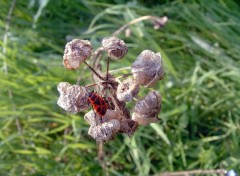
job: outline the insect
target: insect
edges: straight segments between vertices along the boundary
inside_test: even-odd
[[[103,117],[106,113],[108,108],[108,104],[107,103],[104,99],[104,98],[100,96],[96,93],[93,91],[91,92],[90,93],[88,99],[89,103],[91,103],[91,105],[92,105],[95,112],[101,117]]]
[[[102,122],[102,118],[106,113],[108,109],[112,109],[111,110],[115,109],[115,107],[111,99],[112,98],[107,97],[103,97],[97,94],[97,93],[93,91],[89,93],[88,102],[91,103],[92,106],[96,114],[97,114],[101,117],[100,120],[101,124]],[[99,75],[96,71],[87,64],[88,66],[97,77],[101,79],[100,80],[108,81],[109,60],[110,59],[108,56],[107,61],[107,68],[106,77],[103,77]]]

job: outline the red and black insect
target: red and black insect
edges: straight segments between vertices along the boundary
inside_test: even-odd
[[[91,106],[92,105],[95,112],[101,117],[103,117],[106,113],[108,108],[108,104],[107,103],[104,99],[104,98],[100,96],[96,93],[93,90],[89,95],[88,100],[90,104],[91,102]]]
[[[101,117],[100,119],[102,122],[102,118],[106,113],[109,108],[110,109],[112,110],[116,108],[115,107],[113,103],[109,97],[103,97],[99,95],[93,91],[89,93],[88,102],[91,103],[92,106],[96,114],[97,114]],[[106,81],[108,80],[109,61],[110,58],[108,56],[107,61],[107,68],[106,77],[103,77],[98,74],[95,70],[86,63],[88,66],[96,76],[98,76],[101,80]]]

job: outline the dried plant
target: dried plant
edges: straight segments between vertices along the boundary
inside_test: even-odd
[[[139,125],[149,125],[150,123],[159,122],[158,115],[161,109],[161,96],[159,92],[155,91],[150,91],[145,97],[141,98],[138,96],[141,86],[147,87],[153,87],[160,80],[164,78],[164,74],[161,54],[148,50],[142,51],[139,56],[137,56],[131,67],[131,73],[121,76],[122,79],[118,78],[114,75],[109,73],[109,65],[112,59],[121,61],[127,53],[128,49],[124,41],[114,36],[102,39],[102,46],[93,52],[91,43],[87,40],[75,39],[66,44],[63,59],[63,66],[69,70],[74,70],[80,67],[82,63],[86,64],[93,75],[93,83],[90,85],[70,85],[69,83],[63,82],[59,83],[58,88],[60,95],[58,101],[58,105],[68,112],[75,113],[86,110],[91,105],[93,109],[86,113],[84,118],[90,125],[88,133],[91,136],[98,142],[106,142],[114,138],[119,133],[124,133],[130,136],[136,131]],[[103,57],[103,52],[106,52],[107,56],[106,68],[107,73],[103,74],[100,69],[101,68],[100,61]],[[126,104],[134,100],[135,106],[133,109],[127,109]],[[142,20],[153,18],[154,23],[156,26],[156,17],[147,16],[141,19]],[[86,58],[91,58],[93,64],[91,65],[86,62]],[[89,90],[92,85],[93,89]]]

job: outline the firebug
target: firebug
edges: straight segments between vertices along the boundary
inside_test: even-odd
[[[104,99],[104,98],[99,95],[93,91],[89,94],[88,100],[90,104],[91,102],[91,106],[92,105],[95,112],[101,117],[103,117],[106,113],[108,108],[108,104],[107,103]]]

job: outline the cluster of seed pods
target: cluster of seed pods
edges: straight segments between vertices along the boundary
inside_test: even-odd
[[[101,73],[97,73],[85,60],[93,56],[93,48],[90,42],[86,40],[75,39],[66,44],[63,59],[63,66],[69,70],[75,70],[79,68],[82,63],[88,64],[89,70],[93,72],[94,76],[98,76],[98,81],[94,80],[94,84],[100,88],[101,92],[105,92],[104,95],[98,92],[91,91],[89,87],[82,85],[72,85],[66,82],[62,82],[57,86],[60,96],[57,103],[62,108],[67,111],[75,114],[84,111],[92,106],[93,108],[85,114],[84,119],[89,123],[90,127],[88,133],[91,136],[97,141],[101,141],[105,142],[111,140],[119,133],[124,133],[130,136],[136,131],[139,125],[148,125],[159,121],[158,114],[160,113],[162,100],[159,92],[154,90],[148,92],[147,96],[141,97],[138,96],[141,87],[151,88],[155,86],[158,81],[164,78],[164,75],[162,59],[160,53],[155,53],[149,50],[142,51],[136,58],[131,67],[131,71],[123,81],[111,74],[107,73],[105,77]],[[110,59],[119,60],[123,58],[127,54],[128,49],[124,41],[115,37],[109,37],[102,40],[102,46],[100,51],[106,52]],[[135,104],[133,108],[129,109],[127,108],[126,104],[132,100]]]

